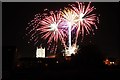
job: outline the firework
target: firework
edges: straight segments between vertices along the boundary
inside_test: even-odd
[[[55,51],[53,52],[55,52],[57,48],[57,44],[59,40],[63,43],[63,44],[66,49],[65,40],[67,38],[67,34],[65,29],[62,27],[64,25],[61,25],[62,19],[60,10],[59,12],[56,12],[50,11],[50,14],[44,16],[44,17],[42,20],[39,16],[40,19],[38,19],[38,15],[35,19],[34,21],[33,19],[33,24],[32,22],[30,26],[34,26],[32,27],[33,29],[28,32],[31,33],[31,38],[32,36],[36,37],[34,39],[32,38],[35,42],[36,45],[40,40],[39,39],[39,37],[47,41],[48,47],[47,49],[51,49],[50,48],[52,49],[51,52]]]
[[[95,26],[96,30],[97,28],[96,23],[98,20],[98,16],[97,18],[96,14],[92,13],[95,8],[93,7],[95,6],[91,7],[90,6],[91,1],[87,6],[87,8],[84,3],[77,2],[76,6],[75,4],[70,5],[71,7],[70,9],[69,7],[64,9],[62,13],[63,19],[65,19],[68,25],[67,24],[69,36],[69,42],[68,40],[69,44],[69,50],[68,48],[69,52],[70,55],[72,51],[70,50],[72,50],[71,41],[71,31],[76,28],[77,29],[76,33],[75,44],[76,46],[77,44],[78,35],[81,33],[82,40],[81,41],[83,40],[85,32],[87,33],[85,34],[90,34],[91,31],[93,34],[94,34],[92,26]]]
[[[69,38],[69,54],[71,54],[71,50],[70,52],[71,48],[71,31],[72,29],[73,31],[72,26],[75,26],[76,25],[76,21],[77,15],[73,10],[69,8],[65,8],[62,13],[62,16],[65,21],[66,21],[68,29],[68,32],[69,36],[68,34]]]
[[[83,41],[85,31],[87,33],[85,34],[90,34],[91,30],[94,35],[94,32],[92,31],[94,31],[92,27],[92,26],[96,27],[94,28],[97,29],[96,22],[98,22],[98,18],[96,14],[92,13],[95,9],[93,5],[93,7],[90,7],[91,2],[89,2],[89,5],[88,3],[87,8],[84,3],[76,2],[78,4],[74,5],[75,4],[71,5],[72,9],[73,10],[74,10],[77,15],[77,24],[76,22],[77,26],[73,26],[77,28],[76,35],[76,39],[75,43],[77,43],[77,41],[79,33],[81,33],[82,39]]]
[[[56,52],[59,40],[61,42],[67,52],[67,53],[71,54],[72,53],[76,53],[73,51],[77,49],[77,47],[76,47],[79,34],[81,34],[82,39],[81,42],[83,39],[85,34],[88,34],[93,33],[94,35],[94,30],[93,26],[97,29],[96,23],[99,21],[97,16],[94,12],[95,8],[90,6],[91,2],[86,6],[85,4],[80,2],[76,2],[75,4],[69,5],[71,6],[63,9],[65,10],[61,11],[56,11],[58,12],[51,11],[41,14],[36,14],[34,19],[29,23],[28,22],[29,26],[25,29],[28,31],[28,34],[25,35],[30,35],[30,41],[34,41],[34,44],[40,44],[40,42],[41,40],[46,41],[48,46],[47,49],[48,49],[52,52]],[[73,39],[71,39],[71,33],[72,31],[76,33],[73,34],[76,34],[74,44],[71,44],[71,41],[73,41]],[[69,45],[67,48],[66,41],[68,37],[68,41]],[[45,10],[47,10],[46,8]],[[50,49],[51,47],[51,51]]]
[[[78,46],[75,44],[74,44],[69,48],[71,49],[67,48],[69,49],[65,49],[65,52],[66,56],[71,56],[71,54],[76,54],[78,50],[79,46]]]
[[[66,19],[66,22],[69,23],[67,24],[72,26],[76,25],[77,17],[78,19],[76,12],[69,8],[65,8],[62,12],[62,16],[65,21]],[[69,27],[68,25],[67,27]]]

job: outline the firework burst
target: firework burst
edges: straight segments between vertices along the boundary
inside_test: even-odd
[[[68,25],[67,26],[68,28],[70,24],[70,26],[75,26],[77,21],[77,17],[78,19],[77,14],[77,12],[76,14],[74,10],[73,12],[73,10],[69,8],[65,8],[62,12],[63,21],[64,19],[67,23]],[[73,30],[72,27],[71,30]]]
[[[29,31],[29,35],[31,32],[31,37],[35,36],[33,37],[36,37],[31,39],[35,41],[35,44],[39,43],[40,39],[39,41],[39,37],[45,40],[46,42],[47,40],[48,48],[46,49],[51,49],[49,48],[53,49],[50,51],[55,53],[57,48],[57,45],[58,41],[61,41],[66,49],[65,40],[67,38],[67,34],[65,29],[62,27],[61,22],[63,21],[61,21],[62,19],[60,10],[59,12],[55,12],[51,11],[50,12],[48,15],[44,15],[44,17],[42,20],[41,16],[42,18],[43,16],[42,17],[40,14],[39,19],[37,15],[34,20],[30,21],[33,22],[29,25],[34,27],[32,27],[33,29]]]
[[[48,37],[48,43],[47,41],[48,45],[53,39],[56,44],[58,42],[58,40],[63,41],[61,42],[65,45],[63,46],[66,47],[65,43],[64,38],[67,38],[67,35],[65,35],[65,31],[66,32],[63,28],[62,29],[60,25],[62,17],[61,19],[61,13],[59,12],[55,14],[52,10],[52,12],[50,12],[50,16],[48,17],[47,17],[41,21],[41,25],[43,25],[36,30],[41,31],[40,34],[41,34],[45,33],[46,34],[42,36],[42,38],[47,39]]]
[[[97,15],[92,12],[95,10],[94,6],[92,7],[90,7],[91,2],[89,2],[89,5],[88,3],[87,8],[84,3],[79,2],[75,2],[78,4],[74,5],[74,4],[69,6],[73,7],[72,8],[72,10],[74,10],[77,15],[77,26],[73,26],[77,28],[76,36],[76,40],[75,43],[77,43],[77,41],[79,33],[81,33],[82,39],[83,40],[85,32],[87,33],[85,34],[90,34],[91,31],[94,35],[94,29],[92,27],[94,26],[96,30],[97,28],[96,23],[99,21]]]

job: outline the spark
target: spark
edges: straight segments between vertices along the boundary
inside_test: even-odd
[[[75,45],[77,44],[73,44],[70,48],[69,50],[69,48],[65,50],[66,57],[67,56],[71,56],[71,54],[75,54],[74,55],[77,53],[78,49],[79,46]]]

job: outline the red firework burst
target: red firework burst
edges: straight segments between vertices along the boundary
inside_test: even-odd
[[[86,34],[90,34],[91,31],[94,35],[94,29],[92,28],[92,24],[95,28],[96,30],[97,28],[96,24],[99,20],[96,14],[92,13],[95,9],[94,6],[90,7],[91,2],[89,2],[89,3],[86,7],[85,4],[80,2],[76,2],[77,4],[76,5],[74,4],[70,5],[75,12],[77,13],[77,18],[78,16],[77,21],[77,23],[75,23],[79,26],[73,26],[77,28],[76,37],[76,41],[74,42],[77,42],[77,39],[80,32],[82,36],[82,40],[83,40],[85,31],[86,31]]]
[[[43,17],[43,14],[42,16],[37,14],[37,17],[36,15],[33,21],[32,19],[30,26],[32,26],[33,29],[29,31],[29,35],[31,32],[31,38],[32,36],[31,40],[35,40],[34,41],[36,45],[39,41],[39,37],[47,41],[48,46],[48,50],[50,48],[53,50],[50,50],[56,52],[57,46],[58,41],[60,40],[63,44],[66,49],[65,40],[67,38],[67,34],[65,28],[64,30],[61,24],[62,20],[61,22],[62,19],[60,10],[59,12],[56,12],[50,11],[50,14],[44,15],[44,17],[42,20],[41,17]]]

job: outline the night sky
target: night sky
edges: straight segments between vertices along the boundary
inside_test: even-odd
[[[6,46],[13,46],[17,47],[21,50],[22,56],[33,56],[34,51],[35,50],[32,44],[27,44],[27,39],[22,38],[25,36],[25,29],[28,25],[27,23],[31,21],[34,17],[34,15],[38,13],[43,11],[43,9],[47,8],[51,10],[56,10],[60,8],[66,7],[67,5],[67,3],[32,3],[14,3],[11,2],[7,3],[3,3],[2,6],[2,17],[3,21],[2,33],[3,38],[2,39],[4,48]],[[120,56],[119,53],[119,25],[118,21],[119,13],[118,4],[120,3],[100,2],[93,2],[91,5],[95,6],[97,15],[98,14],[100,14],[100,22],[98,26],[98,31],[97,29],[94,37],[95,45],[97,45],[100,50],[101,50],[102,54],[112,57],[116,57]],[[31,53],[32,51],[33,53]]]

